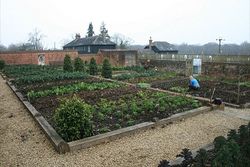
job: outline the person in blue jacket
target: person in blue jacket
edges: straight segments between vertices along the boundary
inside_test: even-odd
[[[190,76],[189,79],[190,79],[189,82],[189,90],[199,90],[200,88],[199,82],[196,80],[198,79],[196,79],[192,76]]]

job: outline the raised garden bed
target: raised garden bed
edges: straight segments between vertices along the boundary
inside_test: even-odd
[[[219,81],[200,80],[201,89],[197,91],[187,91],[188,89],[188,79],[186,78],[187,79],[173,80],[169,80],[165,82],[153,82],[152,87],[176,92],[185,94],[189,94],[195,96],[202,97],[210,99],[212,95],[214,89],[215,87],[213,98],[221,98],[224,102],[231,103],[239,105],[243,105],[250,102],[250,87],[242,84],[240,87],[239,100],[238,102],[238,88],[237,84],[221,82]]]
[[[183,117],[182,113],[193,109],[197,109],[204,104],[196,100],[182,96],[173,96],[164,92],[159,92],[117,82],[95,78],[83,73],[67,73],[61,72],[50,73],[45,70],[43,75],[32,74],[23,76],[22,71],[19,75],[15,70],[16,79],[12,81],[13,85],[11,87],[29,110],[41,127],[45,129],[45,133],[52,138],[51,141],[55,143],[54,140],[55,135],[61,141],[56,143],[57,150],[64,149],[58,152],[69,151],[71,145],[73,150],[84,147],[84,148],[94,144],[109,140],[120,136],[133,133],[139,129],[145,129],[155,124],[151,121],[164,123],[166,119],[170,118],[174,120],[179,120],[178,116]],[[85,143],[79,148],[77,144],[68,144],[64,141],[71,142],[80,139]],[[199,113],[205,111],[210,111],[209,107],[198,111],[191,111],[190,117],[194,113]],[[92,143],[86,145],[86,142]],[[64,143],[59,146],[59,143]]]

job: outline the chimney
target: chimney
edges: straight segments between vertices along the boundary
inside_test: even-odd
[[[149,44],[149,48],[151,51],[152,47],[152,41],[153,41],[151,36],[150,35]]]
[[[76,39],[80,39],[81,38],[80,33],[76,33],[75,38]]]

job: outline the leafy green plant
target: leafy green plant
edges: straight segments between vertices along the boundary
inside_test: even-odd
[[[181,153],[176,156],[176,157],[180,157],[185,159],[183,160],[181,165],[184,167],[188,167],[189,164],[193,162],[192,152],[188,149],[186,148],[184,148]]]
[[[72,99],[64,99],[56,110],[53,117],[56,124],[57,130],[64,140],[69,141],[80,139],[84,137],[87,137],[92,135],[92,114],[93,114],[94,108],[87,104],[77,97],[75,96],[74,95]]]
[[[64,63],[63,70],[67,72],[73,72],[73,67],[71,59],[69,55],[66,55],[64,59]]]
[[[81,58],[80,57],[76,57],[74,61],[74,65],[75,71],[77,71],[81,72],[85,71],[84,66],[84,64]]]
[[[24,85],[36,83],[43,82],[57,81],[62,80],[79,79],[84,79],[90,77],[87,74],[79,72],[55,72],[53,73],[45,73],[40,75],[24,76],[20,77],[13,81],[16,85]]]
[[[168,90],[175,92],[182,93],[186,93],[188,90],[188,88],[185,88],[177,86],[176,87],[172,87]]]
[[[208,162],[208,158],[207,151],[204,149],[200,149],[197,153],[197,157],[196,155],[195,160],[194,167],[206,167],[206,166]]]
[[[5,61],[4,60],[0,60],[0,70],[3,70],[5,66]]]
[[[159,167],[171,167],[171,165],[169,165],[169,161],[165,160],[164,160],[160,161],[160,162],[158,166]]]
[[[224,145],[226,144],[226,138],[222,136],[219,136],[215,138],[213,142],[215,147],[215,151],[219,151],[223,146]]]
[[[82,82],[78,83],[64,86],[60,86],[52,87],[51,89],[39,91],[29,91],[27,94],[28,99],[31,101],[31,100],[35,100],[37,98],[49,96],[54,95],[62,95],[70,93],[73,93],[85,90],[91,91],[92,90],[101,90],[111,88],[116,88],[121,87],[121,85],[114,82],[107,82],[91,83],[87,83]]]
[[[127,121],[127,126],[131,126],[135,124],[135,120],[130,119],[130,120]]]
[[[105,78],[112,78],[112,69],[111,64],[110,64],[108,59],[104,59],[102,68],[102,72],[101,75]]]
[[[96,60],[93,58],[91,58],[89,65],[89,74],[92,75],[97,75],[97,67]]]
[[[150,88],[151,85],[147,83],[139,83],[138,82],[137,87],[142,88]]]
[[[100,129],[99,128],[99,133],[104,133],[112,131],[107,127],[104,127]]]

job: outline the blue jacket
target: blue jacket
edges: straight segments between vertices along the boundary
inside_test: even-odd
[[[199,88],[200,86],[197,80],[196,79],[192,79],[190,82],[190,86],[194,87]]]

